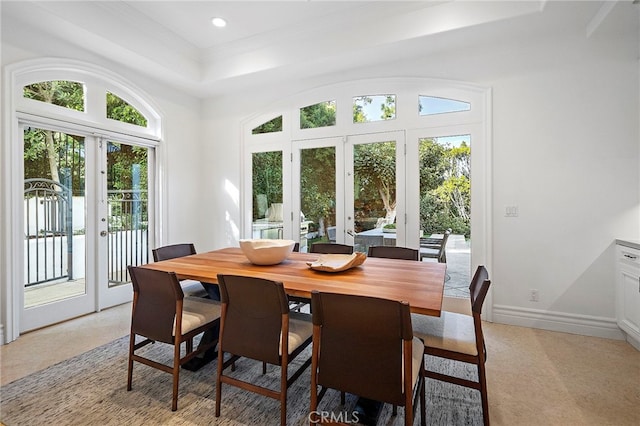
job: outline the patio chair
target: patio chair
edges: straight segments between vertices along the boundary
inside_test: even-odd
[[[426,238],[420,238],[420,260],[427,258],[435,258],[440,263],[446,263],[446,246],[448,238],[452,231],[450,227],[444,233],[442,239]]]

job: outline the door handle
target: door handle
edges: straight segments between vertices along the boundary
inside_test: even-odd
[[[347,232],[346,230],[347,234],[353,237],[355,237],[355,235],[353,231],[354,230],[347,230]]]
[[[107,236],[107,231],[104,231],[104,230],[100,232],[100,236],[103,237]]]

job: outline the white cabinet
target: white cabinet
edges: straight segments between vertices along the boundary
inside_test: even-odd
[[[640,250],[617,244],[616,249],[616,316],[618,325],[627,335],[627,341],[640,351]]]

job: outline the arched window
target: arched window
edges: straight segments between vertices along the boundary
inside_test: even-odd
[[[156,219],[154,182],[156,173],[155,152],[162,138],[160,115],[142,91],[115,74],[89,64],[57,59],[38,59],[8,66],[5,72],[12,94],[4,100],[8,119],[3,138],[3,168],[2,191],[9,218],[3,225],[7,239],[4,253],[10,253],[12,259],[5,259],[2,282],[13,283],[7,290],[7,334],[9,342],[21,332],[94,311],[130,300],[132,292],[126,266],[147,263],[154,240]],[[44,299],[33,296],[46,286],[50,294]]]
[[[280,101],[269,109],[243,122],[243,194],[241,238],[289,238],[299,241],[301,251],[306,251],[309,244],[318,241],[338,242],[353,245],[357,251],[366,252],[369,245],[396,245],[419,248],[422,236],[437,235],[452,227],[456,236],[476,243],[471,246],[472,263],[487,263],[490,250],[490,187],[486,184],[490,171],[490,89],[470,84],[430,79],[410,78],[390,78],[350,81],[322,87]]]

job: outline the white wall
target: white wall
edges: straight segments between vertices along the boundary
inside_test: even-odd
[[[205,103],[203,113],[209,160],[215,165],[206,178],[222,193],[210,203],[228,206],[229,197],[223,191],[225,179],[234,187],[240,188],[240,129],[242,120],[255,111],[268,111],[270,103],[278,103],[300,91],[309,90],[323,84],[365,77],[416,76],[452,79],[493,87],[493,269],[490,273],[493,281],[494,321],[612,337],[620,337],[614,321],[614,272],[613,243],[616,238],[638,239],[640,235],[640,184],[638,179],[640,151],[638,128],[638,38],[636,26],[632,34],[620,32],[629,28],[627,17],[614,14],[593,33],[524,35],[521,39],[503,40],[499,37],[467,42],[464,48],[417,57],[412,60],[359,69],[344,73],[283,83],[263,90],[251,87],[228,98],[212,99]],[[218,211],[211,235],[217,247],[234,242],[230,224],[240,220],[235,208],[227,209],[228,220]],[[506,205],[519,206],[519,218],[503,217]],[[540,302],[529,302],[530,289],[539,290]]]

